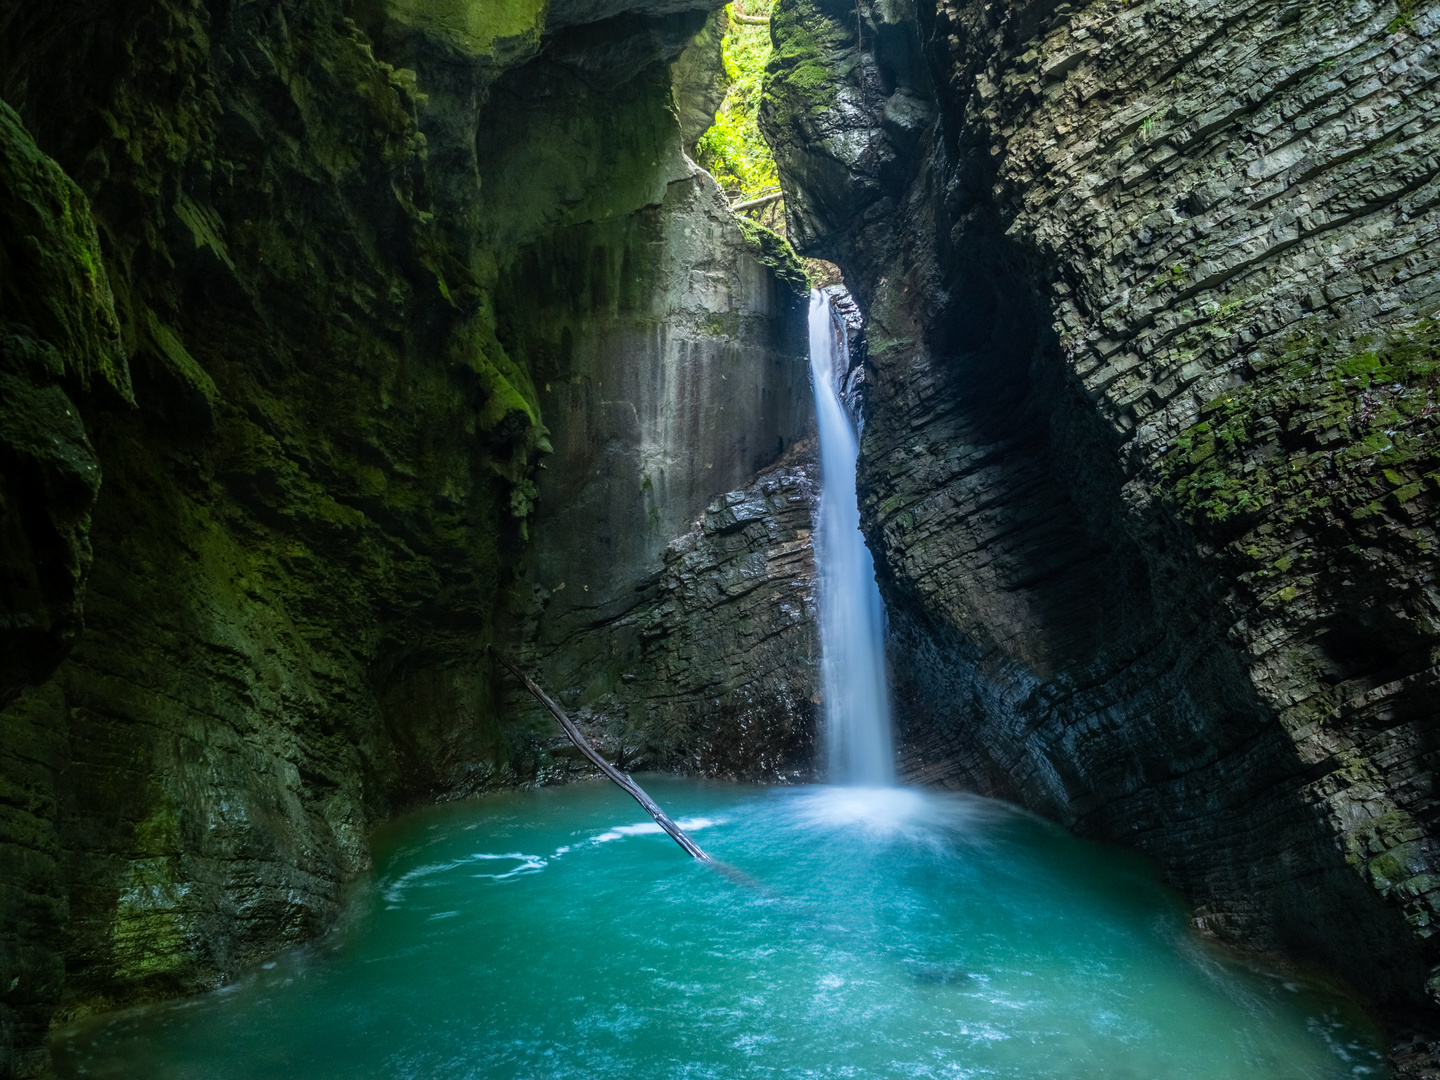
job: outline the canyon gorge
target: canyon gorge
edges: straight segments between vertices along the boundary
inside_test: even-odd
[[[775,0],[758,118],[783,191],[783,229],[761,226],[697,161],[730,79],[720,48],[731,14],[707,0],[87,0],[70,5],[0,1],[0,1005],[0,1078],[51,1075],[51,1026],[81,1015],[208,990],[333,927],[382,822],[429,804],[583,779],[593,772],[492,655],[503,649],[545,686],[619,768],[769,784],[806,783],[825,774],[814,532],[820,487],[805,315],[821,259],[849,337],[840,395],[859,423],[859,516],[886,609],[899,781],[1012,801],[1087,838],[1138,849],[1185,899],[1196,935],[1334,981],[1383,1023],[1396,1076],[1440,1076],[1440,596],[1436,581],[1440,483],[1440,11],[1431,0]]]

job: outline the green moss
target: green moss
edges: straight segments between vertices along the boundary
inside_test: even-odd
[[[761,121],[765,127],[800,138],[803,143],[805,135],[819,135],[821,115],[836,105],[840,79],[851,73],[858,62],[855,20],[835,17],[806,0],[776,0],[771,19],[773,50],[766,69]]]
[[[498,346],[493,353],[478,353],[474,361],[474,368],[479,376],[486,395],[478,416],[478,424],[482,430],[492,431],[514,413],[523,417],[530,427],[539,426],[539,407],[534,387],[527,373],[507,357]]]
[[[1418,481],[1401,486],[1393,494],[1394,498],[1397,504],[1405,504],[1418,497],[1423,490],[1423,484]]]
[[[498,45],[516,39],[529,44],[538,44],[547,5],[546,0],[385,0],[386,12],[402,24],[427,31],[467,55],[477,56],[492,53]]]
[[[125,885],[118,902],[111,930],[111,950],[116,978],[154,992],[169,988],[155,984],[179,973],[192,964],[184,917],[180,910],[189,889],[177,881],[180,872],[171,859],[135,860],[129,864]]]
[[[193,392],[207,409],[213,409],[220,393],[211,378],[185,348],[178,336],[172,329],[161,322],[154,312],[146,308],[143,317],[143,327],[145,335],[154,352],[170,370],[178,381]]]
[[[698,144],[699,163],[715,177],[732,200],[749,199],[779,188],[778,172],[769,146],[759,129],[758,115],[762,94],[764,73],[771,54],[770,35],[767,27],[731,21],[722,46],[726,74],[730,85],[712,126],[701,137]],[[751,0],[746,9],[748,15],[769,15],[774,0]]]
[[[1342,378],[1360,378],[1366,380],[1361,386],[1368,386],[1368,376],[1380,369],[1382,364],[1379,354],[1372,352],[1364,352],[1340,361],[1336,364],[1334,370],[1337,377]]]
[[[773,272],[778,280],[789,287],[799,296],[807,296],[809,291],[809,280],[799,257],[786,239],[771,229],[737,215],[736,220],[748,244],[759,260]]]
[[[1394,490],[1399,502],[1408,502],[1424,491],[1418,477],[1440,464],[1433,417],[1439,412],[1440,325],[1424,319],[1375,347],[1340,356],[1313,342],[1300,341],[1275,362],[1260,365],[1257,379],[1205,404],[1200,421],[1177,437],[1161,464],[1156,493],[1175,501],[1184,517],[1233,530],[1257,519],[1261,511],[1288,521],[1337,511],[1361,519],[1383,512],[1380,500]]]
[[[798,91],[812,110],[830,108],[836,100],[837,79],[833,65],[837,54],[854,48],[854,40],[848,20],[841,22],[808,5],[780,2],[772,21],[775,46],[769,72],[774,80]]]
[[[181,847],[181,808],[172,800],[157,791],[150,814],[135,825],[134,842],[137,851],[148,857],[160,857],[180,854]]]
[[[100,241],[87,199],[54,161],[40,151],[14,111],[0,101],[0,188],[6,195],[0,202],[0,322],[51,347],[60,362],[60,375],[83,389],[105,384],[133,405],[130,377],[108,276],[100,253]]]

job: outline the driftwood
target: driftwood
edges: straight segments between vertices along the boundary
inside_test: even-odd
[[[504,665],[559,723],[573,744],[608,778],[634,798],[654,820],[687,854],[703,862],[714,864],[725,870],[730,869],[717,863],[671,820],[646,792],[628,776],[614,767],[592,747],[569,717],[529,678],[504,654],[496,650],[495,654]]]
[[[783,192],[774,192],[754,199],[731,205],[730,210],[734,212],[755,208],[769,204],[783,198]]]

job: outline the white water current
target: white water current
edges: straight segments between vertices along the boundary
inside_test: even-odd
[[[840,382],[848,368],[848,346],[828,295],[812,290],[809,317],[809,342],[822,471],[822,489],[815,549],[820,581],[819,595],[823,690],[831,783],[871,787],[891,786],[894,776],[891,722],[884,652],[884,617],[872,559],[860,530],[856,486],[857,432],[840,398]]]

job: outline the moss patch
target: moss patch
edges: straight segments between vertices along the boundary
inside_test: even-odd
[[[46,355],[55,361],[54,377],[64,377],[86,391],[95,383],[107,385],[128,402],[133,401],[129,373],[108,277],[101,255],[98,235],[86,197],[54,161],[40,151],[12,108],[0,101],[0,188],[6,195],[0,206],[0,318],[10,327],[47,344]]]
[[[736,220],[747,242],[755,252],[758,259],[774,273],[777,279],[787,285],[800,297],[808,296],[810,282],[800,259],[786,239],[773,230],[737,215]]]
[[[855,51],[856,30],[853,20],[836,18],[820,6],[788,0],[779,0],[772,15],[773,53],[767,67],[766,95],[773,97],[788,97],[793,101],[803,101],[811,112],[830,108],[835,102],[839,75],[855,62],[852,57],[846,63],[846,55]]]
[[[1288,354],[1257,365],[1256,379],[1205,404],[1202,420],[1181,434],[1163,459],[1157,493],[1173,501],[1188,519],[1234,529],[1266,515],[1292,521],[1319,513],[1363,518],[1374,514],[1373,503],[1404,504],[1418,497],[1440,465],[1435,434],[1436,416],[1440,411],[1440,325],[1428,319],[1393,334],[1377,347],[1343,355],[1300,341]]]
[[[492,53],[498,45],[517,39],[532,46],[538,44],[547,5],[546,0],[386,0],[386,12],[402,23],[431,33],[466,55],[479,56]]]

